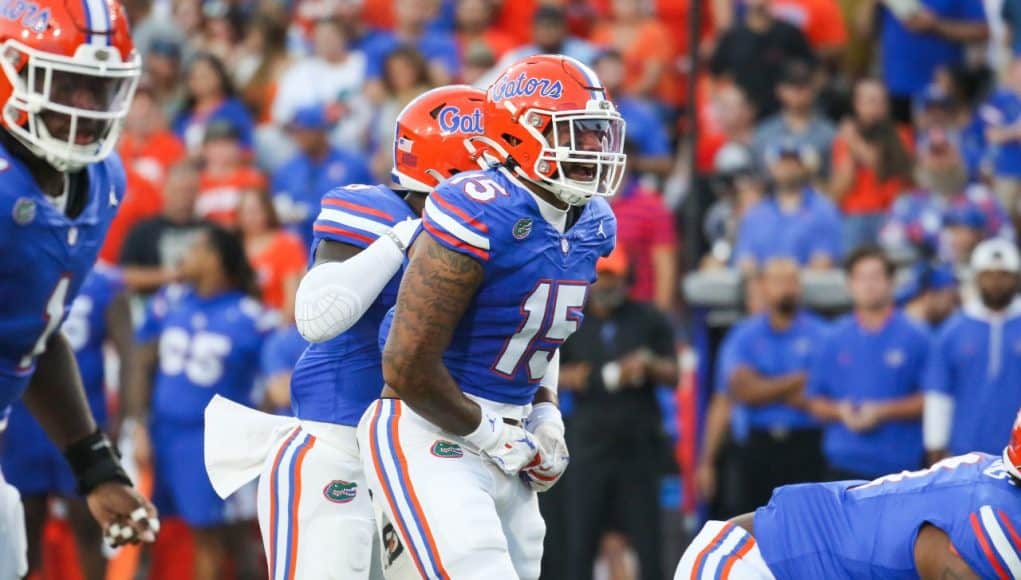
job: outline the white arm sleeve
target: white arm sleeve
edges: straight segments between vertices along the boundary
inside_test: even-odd
[[[327,262],[315,266],[305,274],[298,288],[295,301],[295,321],[300,334],[309,342],[323,342],[345,332],[361,318],[402,265],[405,254],[390,235],[383,235],[356,255],[342,262]]]
[[[540,386],[549,390],[555,393],[558,392],[560,357],[559,348],[554,353],[549,362],[544,375],[540,382]]]
[[[925,392],[924,397],[923,422],[923,441],[925,450],[930,451],[946,449],[950,436],[952,424],[952,417],[954,410],[954,401],[952,397],[944,393],[932,392]]]

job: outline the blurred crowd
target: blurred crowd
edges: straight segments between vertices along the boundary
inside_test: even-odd
[[[686,0],[124,0],[145,71],[119,146],[127,171],[128,193],[101,254],[103,267],[134,308],[109,314],[139,327],[134,347],[153,356],[147,378],[106,373],[111,393],[122,383],[154,381],[170,367],[200,385],[224,373],[262,409],[289,413],[289,376],[305,345],[293,326],[293,295],[307,264],[312,228],[323,192],[351,183],[389,183],[394,121],[402,107],[428,88],[458,81],[485,87],[502,66],[528,54],[563,53],[592,65],[627,123],[628,174],[612,205],[619,221],[619,251],[600,264],[585,323],[564,347],[561,389],[573,462],[565,480],[541,499],[549,529],[543,578],[609,578],[663,578],[684,546],[669,530],[682,503],[672,482],[685,477],[683,506],[703,505],[715,516],[730,516],[764,503],[777,484],[837,477],[867,477],[919,466],[948,452],[1000,450],[1021,395],[1021,307],[1013,302],[1021,263],[1013,242],[1021,220],[1021,0]],[[215,285],[234,280],[236,292],[258,296],[257,307],[241,301],[246,354],[214,362],[215,342],[148,349],[160,330],[151,323],[167,285]],[[683,277],[738,272],[742,320],[707,343],[687,342],[703,319],[680,291]],[[187,546],[206,531],[186,518],[165,526],[164,537],[142,566],[112,566],[110,575],[188,578],[194,569]],[[844,272],[854,312],[810,312],[802,299],[802,277],[814,271]],[[251,505],[239,500],[229,541],[233,573],[246,577],[263,574]],[[33,563],[59,578],[81,577],[53,534]],[[152,447],[129,451],[141,475],[159,457],[159,433],[152,433]],[[121,403],[138,416],[149,415],[139,400]],[[109,430],[130,431],[113,412]]]

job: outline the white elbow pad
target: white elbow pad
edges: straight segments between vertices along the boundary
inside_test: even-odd
[[[923,442],[925,450],[930,451],[946,449],[950,438],[954,408],[954,401],[952,397],[946,394],[934,392],[927,392],[924,396],[923,421]]]
[[[309,342],[323,342],[331,339],[346,331],[357,322],[374,302],[382,290],[398,271],[403,263],[404,253],[390,236],[384,235],[356,255],[342,262],[327,262],[315,266],[306,273],[298,288],[295,300],[295,322],[300,334]]]

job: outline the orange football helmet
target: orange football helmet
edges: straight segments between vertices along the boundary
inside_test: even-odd
[[[36,0],[9,4],[0,14],[0,108],[0,124],[37,156],[44,159],[60,171],[76,170],[105,158],[114,148],[141,72],[141,58],[134,49],[125,13],[117,0]]]
[[[1019,411],[1011,432],[1010,439],[1003,452],[1002,458],[1005,469],[1016,479],[1021,480],[1021,411]]]
[[[627,158],[623,152],[625,123],[608,96],[601,82],[591,69],[575,59],[559,55],[538,55],[525,58],[509,66],[488,89],[485,113],[487,144],[495,148],[519,176],[549,191],[568,204],[583,205],[594,195],[612,196],[620,186]]]
[[[422,94],[409,103],[398,116],[394,141],[392,180],[404,189],[425,193],[432,191],[439,182],[459,172],[484,167],[480,152],[471,143],[483,135],[485,126],[483,113],[485,95],[484,91],[465,85],[451,85],[430,90]]]

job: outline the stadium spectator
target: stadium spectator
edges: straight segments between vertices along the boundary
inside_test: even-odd
[[[393,153],[392,146],[395,123],[400,112],[410,101],[430,88],[427,63],[415,49],[407,46],[401,46],[388,53],[385,61],[382,80],[383,94],[373,120],[374,132],[370,135],[371,147],[375,152],[371,162],[371,168],[377,180],[381,182],[388,182],[393,162]]]
[[[677,291],[678,244],[673,215],[663,201],[661,193],[644,187],[635,175],[628,173],[618,194],[611,198],[611,206],[617,218],[617,243],[629,259],[632,282],[630,293],[631,299],[641,302],[653,302],[662,312],[673,312]]]
[[[654,308],[627,299],[627,259],[619,248],[597,263],[599,278],[592,287],[582,326],[562,345],[560,387],[573,391],[575,404],[567,437],[572,457],[568,510],[569,516],[568,555],[571,578],[590,579],[603,534],[610,528],[624,532],[637,552],[643,580],[660,580],[663,576],[660,552],[660,516],[658,503],[661,453],[664,442],[654,388],[657,384],[676,385],[679,372],[672,328],[667,317]]]
[[[157,100],[163,108],[167,119],[176,119],[177,115],[185,106],[187,98],[187,89],[186,84],[181,82],[182,70],[182,48],[179,42],[171,39],[155,38],[144,58],[143,76],[146,84],[150,87]]]
[[[366,57],[362,52],[348,49],[347,43],[349,39],[344,27],[337,20],[325,18],[316,22],[313,32],[313,53],[308,57],[293,61],[281,75],[271,111],[272,119],[277,125],[284,126],[293,119],[296,111],[304,107],[319,105],[339,105],[350,108],[351,103],[360,92],[366,77]]]
[[[1021,286],[1018,282],[1021,259],[1014,243],[995,238],[984,242],[973,252],[971,265],[976,278],[978,298],[966,302],[942,327],[931,350],[925,376],[925,447],[931,462],[952,454],[974,451],[998,453],[1004,434],[1010,432],[1014,416],[1012,407],[1021,404],[1021,305],[1016,296]]]
[[[819,424],[805,409],[804,391],[814,356],[825,335],[826,325],[818,318],[801,309],[801,293],[798,264],[788,258],[773,258],[766,262],[761,273],[761,281],[766,311],[741,322],[730,330],[729,356],[719,360],[721,382],[716,385],[717,392],[728,395],[736,412],[742,415],[748,430],[738,447],[742,512],[767,502],[774,488],[782,485],[821,480],[824,471]],[[699,470],[714,469],[715,456],[702,456]]]
[[[762,199],[764,186],[763,180],[757,169],[755,159],[750,148],[731,142],[720,149],[716,156],[711,184],[716,200],[706,213],[703,226],[710,249],[709,253],[703,258],[701,267],[707,269],[723,268],[732,262],[734,248],[739,225],[747,211],[758,204]]]
[[[562,54],[576,59],[586,64],[592,64],[596,55],[596,49],[585,39],[572,35],[568,29],[567,16],[565,9],[554,4],[541,4],[534,12],[531,23],[531,34],[530,43],[524,44],[510,51],[501,59],[485,84],[475,86],[487,86],[503,68],[523,58],[539,54]]]
[[[496,63],[495,55],[484,43],[474,42],[467,47],[462,58],[462,72],[461,83],[485,89],[490,83],[490,76]]]
[[[975,242],[967,243],[968,233],[947,226],[957,226],[981,231],[980,239],[997,236],[1013,239],[1014,229],[1005,211],[990,190],[980,183],[969,184],[967,172],[956,144],[944,130],[933,130],[923,137],[920,143],[915,178],[918,187],[895,202],[885,223],[880,230],[881,243],[900,259],[936,256],[954,264],[967,263],[970,251]]]
[[[627,124],[628,161],[632,172],[639,174],[649,173],[659,178],[665,178],[673,167],[673,158],[668,133],[654,103],[648,100],[635,96],[622,86],[625,78],[625,64],[619,52],[611,49],[602,52],[594,61],[594,70],[607,90],[613,97],[617,109]]]
[[[988,141],[993,147],[993,170],[995,178],[995,191],[1002,205],[1009,213],[1015,223],[1021,224],[1021,56],[1016,56],[1011,63],[1005,76],[1002,88],[994,93],[981,109],[981,117],[985,127],[985,134]]]
[[[203,166],[195,210],[198,217],[216,222],[227,227],[233,227],[236,222],[237,207],[242,192],[248,189],[261,189],[265,187],[265,177],[247,162],[240,135],[230,124],[216,123],[206,128],[201,153]]]
[[[426,61],[429,81],[434,85],[448,84],[460,76],[460,58],[457,45],[450,31],[430,30],[426,26],[434,16],[440,3],[420,0],[393,0],[395,22],[392,30],[379,33],[364,49],[367,57],[366,78],[368,82],[364,90],[371,101],[377,102],[382,96],[386,61],[391,52],[402,46],[408,47]]]
[[[208,127],[213,124],[227,124],[235,131],[242,146],[248,150],[252,145],[252,116],[237,97],[229,74],[222,61],[212,54],[203,53],[196,56],[190,65],[187,75],[187,96],[183,109],[178,115],[173,124],[174,131],[184,143],[191,154],[197,154],[202,147]]]
[[[496,4],[491,0],[460,0],[456,2],[455,15],[455,40],[457,44],[461,60],[463,61],[471,46],[477,44],[487,47],[497,60],[516,46],[515,40],[510,36],[492,25],[495,14]]]
[[[889,116],[889,99],[884,85],[875,79],[864,79],[855,84],[853,95],[853,114],[841,122],[837,137],[833,144],[832,177],[829,190],[844,214],[844,244],[849,251],[861,244],[875,241],[887,211],[900,193],[910,187],[912,165],[910,149],[911,141],[909,133],[898,128]]]
[[[769,0],[746,0],[743,19],[724,32],[719,39],[710,64],[711,73],[721,79],[725,79],[737,84],[754,102],[758,120],[763,120],[776,113],[779,108],[776,91],[783,63],[795,60],[814,62],[814,55],[804,35],[795,27],[786,22],[775,19],[770,13]]]
[[[815,52],[828,68],[838,66],[848,40],[847,29],[841,7],[836,0],[773,0],[769,6],[774,17],[792,24],[802,31]]]
[[[792,257],[802,266],[817,269],[830,268],[841,258],[843,251],[840,236],[840,217],[832,203],[810,185],[808,166],[811,152],[791,144],[782,143],[767,151],[766,158],[774,191],[748,211],[741,221],[737,235],[733,262],[745,273],[754,272],[770,258],[779,256]]]
[[[977,182],[988,171],[988,147],[983,125],[970,101],[974,100],[966,93],[970,90],[961,86],[962,82],[955,78],[963,75],[942,68],[937,76],[937,82],[928,87],[916,101],[914,127],[916,136],[922,136],[934,130],[945,130],[958,145],[970,179]]]
[[[156,187],[161,187],[168,169],[187,155],[183,144],[177,136],[169,130],[166,116],[151,88],[143,85],[137,91],[125,121],[125,126],[118,145],[118,151],[127,169],[133,171]]]
[[[963,62],[965,44],[985,41],[989,35],[982,3],[969,0],[922,0],[918,2],[884,2],[869,0],[859,3],[856,9],[862,12],[861,22],[870,26],[874,19],[878,24],[879,47],[882,58],[882,79],[893,99],[892,107],[893,118],[902,123],[911,122],[911,99],[918,95],[931,81],[937,69],[942,66],[952,66]],[[878,10],[878,17],[873,17]]]
[[[263,306],[278,312],[285,323],[291,323],[294,313],[294,296],[301,278],[305,271],[308,257],[308,250],[302,239],[282,228],[269,195],[262,190],[248,189],[242,193],[238,209],[238,230],[244,242],[247,257],[256,274]]]
[[[277,329],[267,337],[260,358],[260,371],[265,383],[265,392],[262,408],[270,412],[291,415],[290,381],[295,366],[308,344],[301,336],[296,327],[291,324]]]
[[[623,88],[634,97],[653,99],[665,106],[677,106],[684,91],[679,85],[673,58],[676,53],[673,34],[652,14],[647,3],[640,0],[612,0],[611,5],[611,17],[600,22],[593,30],[590,37],[593,44],[614,49],[622,56],[624,64],[624,75]]]
[[[250,406],[263,341],[268,329],[261,307],[252,297],[259,293],[240,238],[220,227],[208,223],[199,230],[181,263],[182,285],[167,286],[150,304],[137,335],[131,383],[128,388],[128,414],[134,421],[135,458],[140,466],[154,466],[154,499],[162,514],[176,514],[187,523],[195,539],[194,580],[216,580],[225,577],[229,546],[240,546],[255,515],[253,505],[239,507],[237,497],[225,502],[214,491],[204,468],[204,409],[215,394]],[[236,552],[239,575],[255,574],[256,560]]]
[[[176,280],[179,265],[200,224],[195,217],[194,206],[200,180],[198,171],[192,162],[182,161],[169,169],[163,191],[163,207],[161,215],[138,223],[129,232],[121,250],[120,259],[125,285],[134,292],[145,295]]]
[[[244,39],[234,72],[234,76],[242,100],[254,116],[257,125],[272,121],[272,108],[283,72],[290,66],[290,58],[287,52],[287,29],[285,23],[268,14],[258,14],[254,18]]]
[[[840,319],[822,342],[806,391],[809,409],[824,425],[823,452],[828,463],[828,480],[871,479],[883,474],[919,468],[923,458],[921,420],[923,403],[922,378],[929,345],[928,333],[893,306],[894,263],[875,246],[864,246],[851,253],[846,262],[847,283],[854,311]]]
[[[938,329],[946,319],[950,317],[958,307],[959,297],[957,281],[953,268],[946,264],[923,261],[912,268],[907,283],[896,292],[896,305],[903,310],[905,315],[918,323],[924,328],[934,331]]]
[[[273,175],[271,190],[274,204],[282,222],[309,247],[312,240],[312,225],[315,219],[321,197],[333,188],[353,183],[370,183],[374,181],[363,157],[357,153],[330,145],[328,134],[333,124],[330,109],[321,105],[299,109],[288,126],[291,137],[297,147],[296,155],[276,170]]]
[[[819,157],[819,166],[812,168],[813,177],[825,182],[829,175],[832,142],[836,132],[832,123],[817,112],[815,105],[815,75],[811,66],[801,61],[784,62],[782,74],[778,80],[777,94],[781,107],[779,112],[759,123],[755,131],[753,146],[760,163],[768,148],[777,143],[784,142],[791,143],[798,147],[807,147],[817,152]]]
[[[698,170],[703,173],[710,173],[713,167],[715,156],[723,146],[732,143],[750,147],[753,143],[755,126],[755,112],[746,94],[739,87],[729,86],[716,91],[709,104],[709,120],[711,124],[705,128],[698,142],[698,149],[696,159]]]

